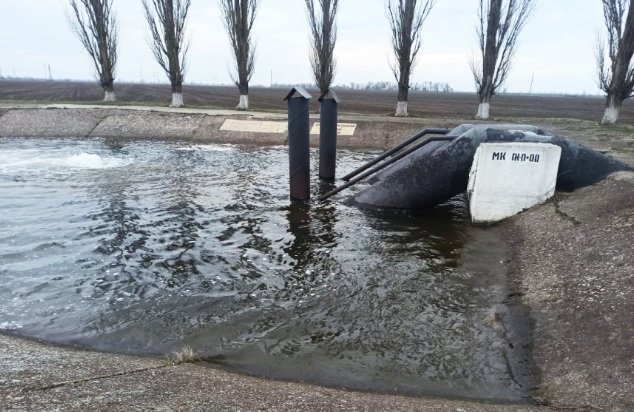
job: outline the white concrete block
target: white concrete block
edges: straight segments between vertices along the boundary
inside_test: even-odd
[[[468,193],[472,221],[476,223],[492,223],[514,215],[528,208],[544,202],[554,195],[558,169],[561,153],[561,148],[555,145],[542,143],[483,143],[477,149],[469,176]]]
[[[340,136],[353,136],[355,132],[357,124],[352,123],[337,123],[337,134]],[[310,134],[320,134],[320,122],[315,122],[311,129]]]
[[[288,122],[265,121],[245,120],[226,119],[220,129],[223,131],[238,131],[243,132],[266,133],[275,133],[279,134],[286,133],[288,125]]]

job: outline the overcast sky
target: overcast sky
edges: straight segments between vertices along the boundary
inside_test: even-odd
[[[597,31],[603,29],[601,0],[537,0],[536,11],[520,37],[519,47],[511,73],[505,86],[508,92],[528,92],[534,76],[532,92],[600,94],[595,82],[594,45]],[[4,76],[43,78],[48,75],[48,65],[54,79],[73,79],[90,80],[94,78],[90,60],[79,42],[68,29],[65,16],[68,0],[0,0],[0,73]],[[423,27],[423,46],[411,81],[415,83],[428,81],[448,83],[457,91],[474,91],[468,58],[476,51],[477,41],[475,32],[477,0],[438,0]],[[254,29],[257,46],[255,71],[251,85],[268,85],[272,82],[289,84],[308,83],[312,81],[308,55],[308,28],[304,0],[261,0]],[[371,81],[394,81],[388,61],[391,54],[389,27],[385,12],[385,0],[341,0],[338,18],[338,41],[336,47],[337,68],[335,84],[363,83]],[[233,65],[227,39],[220,17],[218,0],[192,0],[187,29],[191,44],[185,83],[226,84],[231,82],[229,71]],[[141,0],[114,0],[115,11],[119,21],[120,50],[117,71],[117,81],[136,82],[167,82],[165,75],[154,61],[147,43],[147,26],[142,13]]]

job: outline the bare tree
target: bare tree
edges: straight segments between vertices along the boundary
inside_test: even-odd
[[[398,83],[398,91],[396,116],[404,117],[408,116],[407,105],[411,74],[415,65],[415,61],[421,46],[421,30],[424,22],[434,5],[436,0],[388,0],[387,7],[387,13],[392,34],[392,45],[396,61],[392,66],[392,71]]]
[[[604,41],[598,36],[596,47],[596,59],[598,71],[598,85],[607,95],[606,107],[601,124],[612,124],[618,122],[623,101],[634,94],[634,69],[631,62],[634,51],[634,3],[629,0],[602,0],[603,6],[605,23],[608,34],[607,47],[607,54],[610,61],[606,68],[606,50]],[[627,15],[624,21],[626,7]]]
[[[112,12],[112,0],[70,0],[70,4],[73,14],[67,13],[67,19],[70,29],[81,42],[93,61],[96,76],[100,85],[104,91],[104,101],[116,101],[114,89],[115,70],[117,57],[117,24],[115,16]]]
[[[237,110],[248,110],[249,106],[248,93],[249,82],[253,74],[254,68],[254,57],[255,47],[251,38],[251,33],[257,10],[258,4],[258,0],[221,0],[221,5],[224,25],[228,34],[230,42],[235,58],[235,68],[236,74],[234,81],[240,92],[240,99]]]
[[[480,54],[479,58],[470,60],[471,70],[473,74],[480,103],[476,119],[489,119],[490,100],[499,90],[505,81],[510,71],[519,36],[527,21],[534,9],[534,0],[480,0],[479,4],[478,15],[479,24],[476,29],[479,41]]]
[[[185,27],[187,15],[191,4],[191,0],[151,0],[152,9],[147,0],[142,0],[146,18],[151,34],[150,46],[154,55],[155,59],[167,75],[171,83],[172,91],[172,101],[169,107],[179,107],[183,106],[182,87],[186,65],[186,57],[189,45],[185,41]]]
[[[318,0],[318,2],[321,13],[315,10],[315,0],[305,0],[311,32],[311,49],[310,60],[316,85],[320,89],[321,95],[327,93],[333,81],[335,72],[336,64],[334,56],[334,50],[336,42],[336,16],[338,8],[338,0]]]

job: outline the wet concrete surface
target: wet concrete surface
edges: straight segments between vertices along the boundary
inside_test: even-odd
[[[525,412],[543,410],[535,406],[485,403],[467,401],[411,397],[350,391],[291,382],[277,381],[228,372],[199,363],[172,365],[166,359],[146,358],[84,351],[77,349],[57,347],[7,335],[0,335],[0,410],[13,411],[23,410],[104,411],[160,410],[169,411],[421,411],[510,411]]]

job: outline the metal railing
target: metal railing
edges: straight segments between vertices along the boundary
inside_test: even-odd
[[[437,141],[453,141],[458,136],[445,136],[451,130],[447,129],[424,129],[380,155],[376,158],[343,177],[343,180],[348,182],[317,198],[319,201],[323,201],[340,192],[350,187],[377,172],[403,158],[416,151],[429,143]],[[409,145],[415,142],[422,137],[430,134],[445,135],[426,138],[421,142],[412,147],[401,152],[393,156],[389,159],[375,167],[370,168],[395,153]]]
[[[372,166],[376,164],[407,146],[424,136],[429,134],[440,135],[445,135],[451,130],[447,129],[437,129],[433,128],[429,129],[426,128],[421,130],[404,141],[388,150],[380,155],[376,158],[362,166],[356,169],[347,175],[342,178],[343,181],[348,181],[348,180]]]

